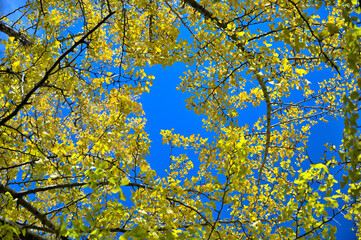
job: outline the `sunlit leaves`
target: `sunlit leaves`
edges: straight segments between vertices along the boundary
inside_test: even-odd
[[[16,34],[3,41],[4,50],[0,65],[1,122],[7,116],[13,116],[1,125],[0,143],[1,207],[3,213],[0,229],[3,238],[29,234],[14,221],[18,221],[32,231],[38,231],[42,234],[72,238],[111,239],[166,239],[321,238],[332,239],[336,230],[333,221],[346,211],[348,218],[359,221],[360,172],[359,142],[360,60],[360,28],[354,15],[356,1],[220,1],[204,0],[164,1],[152,0],[130,1],[77,1],[31,1],[22,9],[25,17],[10,22],[11,15],[1,18],[33,43],[26,47]],[[159,133],[170,151],[169,158],[156,160],[169,163],[165,173],[156,173],[148,159],[151,143],[145,130],[146,121],[139,96],[151,90],[152,82],[158,80],[147,71],[154,65],[171,66],[176,62],[185,64],[188,68],[181,78],[180,91],[188,92],[187,107],[203,117],[203,125],[210,135],[184,134],[166,128]],[[329,120],[328,116],[345,116],[344,142],[341,148],[329,147],[322,159],[311,159],[307,151],[309,137],[312,133],[312,126]],[[321,77],[313,77],[314,71],[321,71]],[[340,157],[326,155],[338,151]]]

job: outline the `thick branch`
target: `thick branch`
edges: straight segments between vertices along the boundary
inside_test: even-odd
[[[28,229],[27,228],[27,227],[20,224],[12,221],[1,216],[0,217],[0,223],[5,224],[6,224],[17,227],[18,228],[21,230],[25,229],[25,235],[23,235],[22,233],[17,237],[22,240],[50,240],[50,239],[43,236]]]
[[[268,91],[267,91],[265,83],[258,75],[257,78],[257,79],[262,90],[265,100],[267,108],[266,117],[267,121],[266,126],[266,141],[264,153],[261,165],[257,182],[257,186],[259,187],[261,178],[262,178],[262,174],[266,161],[268,154],[270,144],[271,126],[271,113],[272,111],[271,104]]]
[[[81,187],[86,185],[89,183],[85,182],[79,182],[77,183],[70,183],[58,184],[42,187],[37,188],[24,191],[23,191],[16,193],[16,197],[22,197],[30,194],[34,194],[40,192],[44,192],[49,190],[60,189],[77,187]],[[147,188],[150,188],[144,185],[135,183],[130,183],[124,186],[134,187]],[[110,183],[108,182],[100,182],[96,185],[99,186],[107,185]]]
[[[2,21],[0,21],[0,31],[4,33],[10,37],[13,37],[19,41],[25,46],[31,46],[32,44],[26,37],[26,36],[10,27],[4,22]]]
[[[216,17],[204,7],[197,2],[193,0],[184,0],[185,4],[186,3],[202,15],[205,19],[209,19],[215,22],[217,26],[223,29],[227,27],[227,24],[223,23]]]
[[[17,199],[17,203],[24,207],[27,210],[31,213],[38,219],[40,220],[43,225],[47,227],[53,231],[53,233],[58,233],[57,228],[51,221],[46,218],[46,216],[39,211],[27,201],[22,198],[23,197],[18,197],[18,193],[11,189],[7,187],[0,183],[0,193],[4,193],[9,192],[15,200],[16,199]],[[66,239],[68,238],[64,238],[62,239]]]
[[[188,4],[190,6],[195,10],[201,14],[206,19],[212,20],[216,25],[216,26],[227,34],[229,38],[236,42],[236,46],[245,52],[246,50],[243,44],[235,33],[233,33],[233,34],[228,31],[227,30],[227,23],[225,23],[220,20],[210,12],[204,7],[198,3],[194,0],[184,0],[184,2]]]
[[[42,187],[37,188],[24,191],[19,192],[17,193],[17,197],[22,197],[30,194],[34,194],[40,192],[44,192],[50,190],[59,189],[70,188],[74,187],[83,186],[87,184],[82,182],[80,183],[71,183],[59,184]]]

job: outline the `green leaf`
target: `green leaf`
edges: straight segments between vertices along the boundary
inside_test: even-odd
[[[326,197],[330,196],[331,192],[332,194],[333,189],[331,188],[327,189],[327,190],[325,194]]]
[[[126,198],[123,192],[123,191],[120,190],[119,193],[119,199],[123,201],[126,201]]]
[[[129,184],[130,182],[128,178],[122,178],[120,184],[121,186],[125,186]]]
[[[349,179],[349,177],[345,175],[344,176],[343,174],[342,179],[340,182],[341,189],[343,189],[344,188],[347,183],[348,185]]]
[[[340,150],[341,151],[338,151],[340,158],[342,161],[345,161],[346,157],[346,153],[345,152]]]
[[[335,23],[327,23],[326,25],[328,29],[328,30],[330,33],[332,35],[339,32],[339,28],[337,27]]]
[[[350,96],[350,99],[353,100],[357,100],[359,97],[359,92],[355,91],[353,91]]]

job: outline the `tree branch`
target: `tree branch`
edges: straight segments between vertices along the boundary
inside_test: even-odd
[[[301,11],[298,7],[296,3],[291,0],[288,0],[296,9],[298,13],[302,19],[306,24],[308,29],[310,30],[311,34],[317,41],[320,48],[320,50],[322,54],[336,71],[337,71],[338,75],[340,75],[339,69],[337,65],[333,62],[323,50],[321,45],[321,41],[315,34],[308,21],[303,15]]]
[[[267,121],[266,126],[266,141],[264,153],[261,165],[257,182],[257,187],[259,187],[262,176],[262,174],[266,161],[268,154],[270,144],[271,126],[271,113],[272,111],[271,104],[268,91],[267,91],[265,83],[260,77],[259,75],[256,75],[258,81],[263,93],[265,99],[267,111],[266,109],[266,117]]]
[[[86,185],[90,183],[84,182],[80,182],[78,183],[70,183],[58,184],[42,187],[37,188],[24,191],[23,191],[16,193],[16,196],[17,198],[27,196],[25,195],[34,194],[40,192],[44,192],[49,190],[60,189],[77,187],[81,187]],[[151,188],[144,185],[136,183],[130,183],[124,186],[132,187],[149,188]],[[107,185],[110,183],[106,181],[104,182],[100,182],[96,185],[98,186],[102,186]]]
[[[4,167],[0,168],[0,171],[7,170],[15,168],[19,168],[26,165],[30,164],[30,165],[35,163],[36,162],[40,160],[41,159],[35,159],[33,160],[19,164],[6,167]],[[2,148],[0,148],[0,149],[4,149]]]
[[[14,222],[1,216],[0,217],[0,223],[5,224],[6,224],[17,227],[18,228],[21,230],[25,229],[25,235],[20,234],[18,237],[19,239],[24,240],[50,240],[50,239],[46,237],[32,231],[27,228],[27,226],[25,226],[16,222]]]
[[[205,19],[209,19],[215,22],[216,26],[226,33],[230,39],[231,39],[235,42],[237,47],[243,52],[247,62],[254,68],[253,72],[262,90],[266,105],[267,108],[266,113],[267,124],[266,125],[266,140],[264,153],[261,164],[259,172],[259,177],[257,183],[258,188],[259,186],[263,170],[268,154],[270,143],[271,121],[271,115],[272,109],[268,91],[265,84],[264,77],[261,77],[258,70],[251,61],[247,60],[250,58],[254,58],[252,53],[246,50],[244,45],[237,35],[234,32],[233,34],[227,31],[227,25],[221,21],[210,12],[201,5],[194,0],[184,0],[185,4],[186,3],[202,15]]]
[[[27,38],[25,35],[15,30],[6,24],[5,22],[1,21],[0,22],[0,31],[4,33],[10,37],[14,37],[16,39],[22,43],[20,44],[22,44],[27,47],[32,45],[32,44]]]
[[[40,220],[43,225],[47,227],[53,231],[53,233],[57,234],[59,233],[57,229],[58,229],[51,221],[46,218],[46,216],[39,211],[27,201],[22,198],[23,197],[18,197],[18,193],[11,189],[7,187],[0,183],[0,193],[4,193],[9,192],[14,199],[17,199],[17,203],[18,203],[31,213],[33,214],[33,216]],[[62,237],[62,239],[69,239],[66,237]]]
[[[17,115],[17,114],[26,104],[31,97],[39,88],[43,86],[52,73],[53,71],[61,62],[67,55],[74,51],[76,47],[77,47],[81,44],[85,43],[85,39],[96,30],[112,16],[115,12],[111,12],[101,21],[95,26],[79,40],[76,42],[66,51],[56,60],[50,68],[50,69],[46,71],[42,79],[38,82],[35,85],[25,96],[17,107],[7,116],[3,118],[0,122],[0,126],[2,126],[8,122],[10,120]]]

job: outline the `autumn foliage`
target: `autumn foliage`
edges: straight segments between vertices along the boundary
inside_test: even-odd
[[[360,226],[361,165],[358,118],[361,85],[360,8],[355,0],[152,0],[30,0],[11,13],[0,13],[0,30],[3,34],[0,70],[0,239],[315,239],[333,239],[337,230],[342,228],[334,220],[346,217],[355,223],[355,233]],[[151,143],[145,130],[146,118],[139,97],[150,89],[157,76],[147,73],[156,64],[170,69],[174,63],[183,63],[189,70],[182,75],[179,90],[190,94],[185,106],[204,118],[203,126],[214,138],[198,135],[184,136],[170,129],[161,130],[163,141],[183,154],[172,154],[166,177],[159,177],[148,160]],[[325,158],[311,160],[306,151],[313,126],[333,118],[345,121],[343,144],[339,146],[321,142],[319,148],[325,149]],[[257,121],[247,121],[247,109],[257,109],[262,112]],[[324,72],[324,78],[311,78],[313,72]]]

